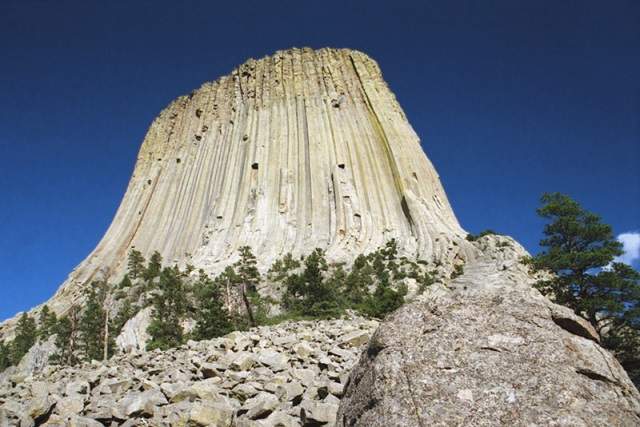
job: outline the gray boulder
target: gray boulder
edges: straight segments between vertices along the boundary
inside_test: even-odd
[[[386,320],[375,333],[350,376],[337,418],[337,426],[409,426],[445,425],[468,426],[510,425],[601,426],[640,426],[640,395],[621,366],[610,353],[599,345],[597,335],[588,323],[566,308],[552,303],[529,285],[531,280],[518,265],[504,263],[509,257],[496,257],[494,251],[490,258],[465,266],[465,274],[453,283],[450,289],[435,286],[417,301],[401,308]]]
[[[140,415],[149,416],[153,415],[155,408],[158,406],[169,404],[162,392],[157,389],[152,389],[142,392],[130,392],[118,402],[118,406],[114,410],[114,415],[118,418],[123,419],[127,419],[131,417]]]

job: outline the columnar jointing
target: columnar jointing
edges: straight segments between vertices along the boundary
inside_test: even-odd
[[[123,272],[128,251],[134,247],[147,255],[157,249],[167,261],[187,262],[214,272],[234,260],[238,246],[251,245],[264,268],[289,251],[296,255],[307,253],[317,247],[326,249],[329,259],[348,260],[396,238],[403,253],[428,260],[445,256],[453,241],[464,235],[453,213],[434,168],[421,149],[418,138],[383,79],[378,65],[363,53],[342,49],[291,49],[260,60],[250,60],[228,75],[172,102],[151,125],[143,143],[126,194],[107,233],[92,254],[73,272],[58,296],[98,276],[112,276]]]

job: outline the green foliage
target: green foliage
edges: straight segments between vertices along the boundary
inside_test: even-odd
[[[387,314],[399,308],[404,302],[404,298],[407,292],[406,286],[399,286],[397,290],[392,288],[388,283],[382,282],[378,284],[374,293],[368,297],[361,309],[367,315],[374,317],[382,318]]]
[[[627,265],[613,262],[615,257],[622,254],[622,245],[614,238],[611,226],[601,222],[600,217],[583,209],[577,202],[565,195],[554,193],[544,195],[541,200],[543,205],[537,213],[548,221],[544,229],[544,237],[539,244],[545,249],[527,261],[534,271],[543,271],[551,273],[550,277],[539,281],[536,285],[541,292],[554,298],[556,302],[573,309],[575,313],[584,317],[603,335],[603,344],[618,356],[624,367],[637,374],[640,358],[637,349],[640,331],[640,274]],[[640,380],[636,375],[635,382]]]
[[[147,266],[142,273],[142,277],[147,284],[150,284],[156,277],[160,276],[162,268],[162,257],[159,252],[155,251],[150,258]]]
[[[54,364],[75,365],[78,361],[77,352],[78,332],[78,308],[74,305],[67,314],[59,319],[55,326],[54,331],[56,335],[56,352],[50,356],[49,361]]]
[[[152,297],[153,305],[151,322],[147,330],[151,336],[151,340],[147,344],[147,350],[153,350],[158,348],[163,350],[181,345],[184,341],[184,332],[181,323],[187,306],[187,302],[181,275],[180,271],[177,267],[169,268],[168,267],[161,270],[160,278],[158,288]]]
[[[41,339],[46,340],[49,336],[53,334],[54,329],[57,322],[57,318],[55,313],[51,311],[47,305],[44,305],[40,312],[39,317],[38,337]]]
[[[543,293],[554,297],[557,302],[573,309],[577,314],[585,316],[594,326],[598,328],[597,312],[609,312],[614,306],[614,313],[618,311],[626,299],[624,292],[629,286],[625,280],[610,282],[618,275],[611,271],[596,271],[612,263],[614,257],[622,254],[621,245],[614,237],[610,226],[602,223],[600,217],[583,209],[578,203],[565,195],[555,193],[544,195],[541,200],[544,205],[536,212],[548,221],[544,228],[545,238],[539,243],[545,250],[528,260],[535,271],[548,271],[554,273],[553,277],[538,282],[537,287]],[[615,289],[610,289],[609,282]]]
[[[397,259],[397,242],[393,239],[386,243],[384,247],[373,253],[368,257],[372,262],[372,266],[377,282],[375,290],[372,294],[367,293],[364,302],[359,306],[359,310],[370,316],[381,318],[400,307],[404,302],[404,298],[407,293],[406,285],[400,285],[393,288],[391,282],[392,276],[389,272],[393,272],[393,278],[396,279],[404,275],[399,274]]]
[[[252,326],[257,326],[251,302],[251,297],[255,297],[256,293],[256,286],[260,279],[260,274],[256,266],[257,261],[249,246],[244,246],[239,248],[240,260],[234,265],[237,277],[237,283],[239,283],[241,288],[241,294],[249,321]]]
[[[239,248],[240,260],[234,265],[236,273],[240,282],[246,284],[248,288],[254,290],[260,278],[260,274],[256,266],[257,262],[256,258],[249,246],[244,246]]]
[[[128,256],[128,274],[131,278],[136,279],[141,277],[145,271],[145,267],[144,266],[145,260],[141,252],[132,248]]]
[[[4,371],[7,368],[12,365],[11,350],[9,345],[6,345],[4,341],[0,341],[0,372]]]
[[[626,370],[630,378],[638,388],[640,385],[640,356],[637,351],[640,349],[640,335],[637,325],[633,326],[628,323],[628,319],[615,319],[610,322],[610,330],[606,331],[602,336],[602,345],[606,348],[611,349],[620,363]],[[635,318],[636,322],[639,317],[637,313],[633,316],[627,316]]]
[[[268,273],[271,280],[276,281],[281,281],[285,279],[293,271],[298,269],[301,265],[300,261],[294,259],[291,253],[287,253],[282,259],[277,259],[271,267]]]
[[[344,296],[349,306],[356,307],[364,303],[369,295],[369,290],[374,284],[373,276],[374,270],[367,259],[364,255],[359,255],[354,261],[351,271],[347,276],[344,282]]]
[[[178,267],[163,268],[161,255],[155,251],[143,269],[144,259],[133,250],[129,258],[129,271],[111,294],[106,285],[95,287],[90,291],[81,317],[77,322],[65,316],[56,325],[58,351],[51,359],[57,363],[77,363],[77,357],[100,359],[104,353],[105,324],[108,328],[109,349],[113,349],[112,340],[121,330],[125,323],[147,304],[152,305],[152,319],[147,331],[151,336],[146,349],[167,349],[181,345],[187,339],[181,325],[187,316],[196,320],[196,326],[190,337],[197,339],[208,339],[227,334],[232,330],[244,329],[259,324],[269,324],[287,319],[304,319],[334,317],[344,313],[344,309],[355,309],[372,316],[381,317],[400,306],[408,290],[399,282],[408,277],[415,278],[423,289],[433,281],[422,267],[427,262],[415,263],[404,258],[398,259],[396,241],[392,240],[374,253],[359,256],[351,267],[340,264],[328,265],[323,250],[317,249],[306,257],[294,258],[290,253],[274,263],[268,273],[268,280],[287,286],[282,305],[287,311],[274,318],[270,317],[271,306],[278,303],[258,294],[257,286],[262,278],[257,267],[257,260],[249,246],[239,248],[240,260],[212,279],[201,270],[194,282],[192,265],[181,271]],[[107,305],[117,304],[118,312],[114,319],[107,319]],[[240,309],[229,312],[239,301]]]
[[[500,234],[490,229],[487,229],[483,231],[476,235],[470,233],[466,235],[466,240],[471,241],[475,241],[485,236],[490,235],[496,235]]]
[[[294,274],[289,276],[286,281],[287,289],[284,300],[285,307],[298,315],[320,317],[329,317],[337,315],[342,311],[339,302],[339,293],[335,279],[333,280],[325,280],[324,275],[328,268],[324,253],[321,249],[315,249],[311,254],[304,259],[304,270],[299,274]]]
[[[20,318],[16,327],[16,335],[11,345],[11,359],[16,365],[35,343],[37,338],[37,329],[35,320],[26,313],[23,313]]]
[[[331,317],[339,315],[346,309],[354,309],[371,316],[381,317],[401,306],[407,293],[406,285],[402,284],[401,280],[410,277],[415,279],[423,289],[434,281],[429,274],[421,272],[418,264],[409,262],[406,258],[398,259],[397,242],[391,239],[385,246],[370,254],[357,256],[349,272],[341,265],[328,266],[322,250],[317,249],[304,259],[304,269],[301,273],[288,275],[285,282],[288,287],[282,303],[289,313],[285,316],[302,317]]]
[[[118,288],[122,290],[130,288],[133,285],[131,280],[129,276],[129,274],[125,274],[123,278],[118,285]]]
[[[233,327],[228,314],[223,305],[221,295],[220,288],[224,282],[224,278],[220,275],[215,281],[208,277],[203,270],[200,270],[198,282],[195,285],[195,294],[199,303],[195,312],[196,326],[193,335],[196,340],[210,339],[230,333]]]
[[[113,342],[113,337],[108,334],[108,329],[110,329],[109,321],[105,307],[107,296],[107,283],[94,282],[88,291],[84,310],[80,318],[79,329],[81,348],[84,357],[88,360],[102,360],[104,356],[104,349],[106,344],[108,352],[107,357],[111,355],[114,347]],[[104,342],[107,338],[107,343]]]

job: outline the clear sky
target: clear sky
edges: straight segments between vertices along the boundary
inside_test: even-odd
[[[73,1],[0,0],[0,320],[48,299],[70,272],[92,250],[109,225],[127,185],[139,146],[150,122],[172,99],[224,74],[250,57],[261,57],[287,47],[347,47],[362,50],[376,59],[440,174],[457,216],[467,231],[476,232],[489,228],[511,235],[535,253],[543,224],[535,215],[539,197],[545,191],[566,192],[614,226],[616,234],[628,232],[629,247],[640,244],[636,233],[640,227],[640,1],[537,0],[471,1],[265,1]],[[638,266],[631,251],[626,260]]]

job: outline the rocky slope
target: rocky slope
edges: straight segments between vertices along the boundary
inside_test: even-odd
[[[290,322],[270,327],[261,327],[245,332],[238,332],[210,341],[190,342],[179,349],[120,355],[103,363],[97,361],[77,367],[48,367],[42,373],[24,378],[16,376],[0,383],[0,426],[14,425],[79,426],[121,425],[128,426],[184,426],[188,425],[217,426],[294,426],[333,423],[350,369],[378,323],[352,315],[338,320]]]
[[[491,426],[495,425],[614,426],[640,426],[640,395],[617,360],[599,345],[599,337],[590,324],[566,308],[552,303],[530,286],[532,280],[517,259],[523,251],[516,243],[503,238],[485,237],[478,243],[485,247],[485,256],[465,266],[464,273],[448,287],[434,285],[415,302],[402,307],[378,329],[351,375],[338,417],[338,426],[427,426],[438,425]]]

